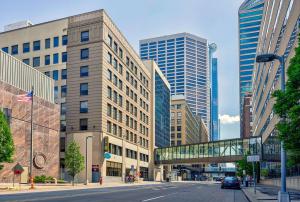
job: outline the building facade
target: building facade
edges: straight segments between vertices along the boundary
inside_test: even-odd
[[[252,124],[253,126],[252,117],[252,93],[246,93],[244,97],[243,104],[243,110],[242,114],[243,116],[241,119],[241,137],[244,138],[248,138],[252,136]]]
[[[285,66],[287,72],[290,60],[295,54],[295,48],[298,44],[297,39],[299,35],[300,21],[300,1],[294,0],[266,0],[265,3],[261,28],[259,35],[257,54],[270,53],[274,53],[278,55],[283,55],[285,60]],[[262,63],[257,63],[255,66],[255,70],[253,74],[254,79],[253,88],[253,136],[261,136],[263,143],[267,144],[273,140],[276,135],[275,125],[278,123],[279,119],[274,113],[273,108],[274,102],[274,98],[272,98],[272,94],[275,90],[280,89],[280,83],[281,79],[280,74],[280,65],[278,61],[272,61],[274,62]],[[269,147],[264,147],[264,154],[278,154],[280,147],[276,147],[275,144],[270,144]],[[266,162],[262,167],[269,167],[273,173],[280,173],[280,165],[275,163]]]
[[[142,60],[152,59],[157,62],[159,67],[171,85],[171,95],[184,95],[193,113],[200,116],[209,129],[210,121],[210,74],[208,56],[208,44],[206,39],[187,33],[181,33],[142,40],[140,40],[140,55]]]
[[[247,92],[252,92],[252,81],[253,77],[252,76],[255,63],[256,52],[259,34],[263,13],[264,4],[264,0],[245,0],[240,7],[238,12],[238,16],[239,22],[238,21],[239,31],[239,88],[240,102],[239,100],[240,106],[240,117],[243,118],[243,105],[244,97]],[[240,131],[243,131],[242,127]]]
[[[152,86],[152,90],[153,94],[151,107],[153,107],[153,117],[155,117],[153,132],[154,132],[154,139],[155,147],[163,147],[170,146],[170,102],[171,98],[170,91],[170,85],[166,78],[160,70],[155,61],[151,60],[143,61],[146,66],[149,70],[151,74]]]
[[[208,135],[209,135],[207,127],[201,119],[193,114],[183,95],[175,95],[171,97],[171,146],[190,144],[208,141]]]
[[[100,175],[107,181],[119,181],[124,180],[126,176],[140,173],[141,178],[153,178],[148,169],[151,156],[154,147],[151,141],[152,132],[151,100],[152,92],[150,87],[152,82],[150,73],[126,39],[104,10],[99,10],[82,14],[0,33],[0,44],[4,50],[12,53],[17,57],[55,80],[55,90],[56,100],[61,106],[61,154],[60,152],[62,177],[64,177],[64,154],[66,143],[73,140],[79,143],[82,153],[88,160],[86,167],[88,172],[88,181],[98,182]],[[85,181],[85,171],[79,175],[79,181]],[[108,152],[112,155],[110,159],[104,159],[104,152]]]
[[[211,132],[211,140],[214,141],[218,140],[220,139],[219,128],[218,106],[218,62],[217,58],[212,58],[212,62],[211,71],[212,75],[211,76],[211,128],[210,126]]]
[[[31,102],[22,102],[18,101],[18,95],[24,94],[30,92],[33,86],[35,90],[33,101],[33,172],[33,176],[42,175],[52,176],[58,178],[59,176],[59,106],[54,103],[54,94],[53,89],[54,85],[54,81],[43,74],[10,55],[0,50],[0,109],[5,115],[8,121],[13,138],[15,150],[12,163],[3,163],[4,168],[0,170],[0,181],[4,183],[11,183],[14,179],[13,167],[18,163],[23,167],[24,171],[20,178],[16,176],[15,182],[27,183],[29,178],[31,135],[30,126],[31,128]]]

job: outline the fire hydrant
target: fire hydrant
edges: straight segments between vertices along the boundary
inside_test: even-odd
[[[101,176],[99,181],[100,183],[100,184],[101,186],[103,182],[103,178]]]

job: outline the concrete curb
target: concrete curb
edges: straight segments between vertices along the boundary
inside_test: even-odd
[[[249,202],[254,202],[252,201],[251,201],[245,190],[243,188],[241,189],[243,193],[248,201]]]

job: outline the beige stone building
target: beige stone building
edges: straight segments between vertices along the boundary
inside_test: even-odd
[[[201,118],[194,115],[187,104],[184,96],[179,95],[175,95],[171,97],[171,145],[181,145],[197,143],[202,142],[207,142],[209,134],[208,135],[208,130]]]
[[[20,28],[0,33],[0,45],[3,50],[10,53],[56,80],[55,85],[56,102],[61,104],[61,148],[60,152],[62,177],[64,177],[64,152],[66,148],[66,142],[74,140],[80,144],[82,153],[87,159],[88,181],[98,182],[100,176],[104,177],[104,181],[123,181],[127,175],[140,173],[141,178],[153,179],[152,173],[149,169],[149,162],[152,157],[153,143],[151,139],[152,133],[151,99],[152,91],[150,87],[151,82],[151,75],[134,50],[123,35],[103,9],[95,11],[35,25]],[[84,170],[78,177],[78,181],[84,181],[86,177]],[[111,158],[104,160],[104,152],[111,153]]]
[[[295,48],[298,44],[298,40],[300,23],[300,1],[296,0],[266,0],[264,6],[263,19],[261,23],[257,52],[257,55],[267,53],[274,53],[280,56],[284,55],[286,72],[291,59],[295,54]],[[266,145],[270,145],[264,147],[264,154],[269,155],[279,154],[279,146],[274,144],[273,140],[276,135],[275,125],[279,122],[279,118],[274,114],[273,107],[275,101],[272,97],[272,94],[275,90],[280,89],[281,76],[280,78],[280,66],[279,61],[276,60],[272,62],[262,63],[256,63],[253,75],[253,136],[262,136],[262,142]],[[280,175],[280,164],[271,162],[267,162],[263,165],[279,173]]]

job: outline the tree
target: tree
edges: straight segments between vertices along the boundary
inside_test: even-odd
[[[7,162],[11,162],[14,160],[12,159],[14,152],[14,145],[12,136],[9,125],[6,118],[1,110],[0,111],[0,163]],[[0,171],[3,167],[3,165],[0,165]]]
[[[72,183],[74,186],[74,179],[76,175],[84,169],[84,159],[83,155],[81,155],[80,151],[80,147],[77,143],[73,141],[68,146],[65,155],[65,165],[68,173],[73,179]]]
[[[243,177],[244,176],[243,174],[243,170],[245,170],[247,176],[248,175],[252,175],[253,171],[252,163],[247,162],[247,155],[244,155],[243,159],[236,162],[237,171],[236,175],[237,173],[237,176]]]
[[[294,165],[300,162],[300,78],[300,40],[298,40],[298,46],[295,50],[296,54],[290,61],[289,66],[287,70],[287,75],[288,79],[286,83],[286,87],[285,92],[278,90],[273,93],[273,97],[276,98],[276,102],[274,105],[274,111],[282,120],[276,126],[277,131],[279,132],[279,136],[280,140],[284,141],[284,146],[287,151],[288,157],[288,165]]]

